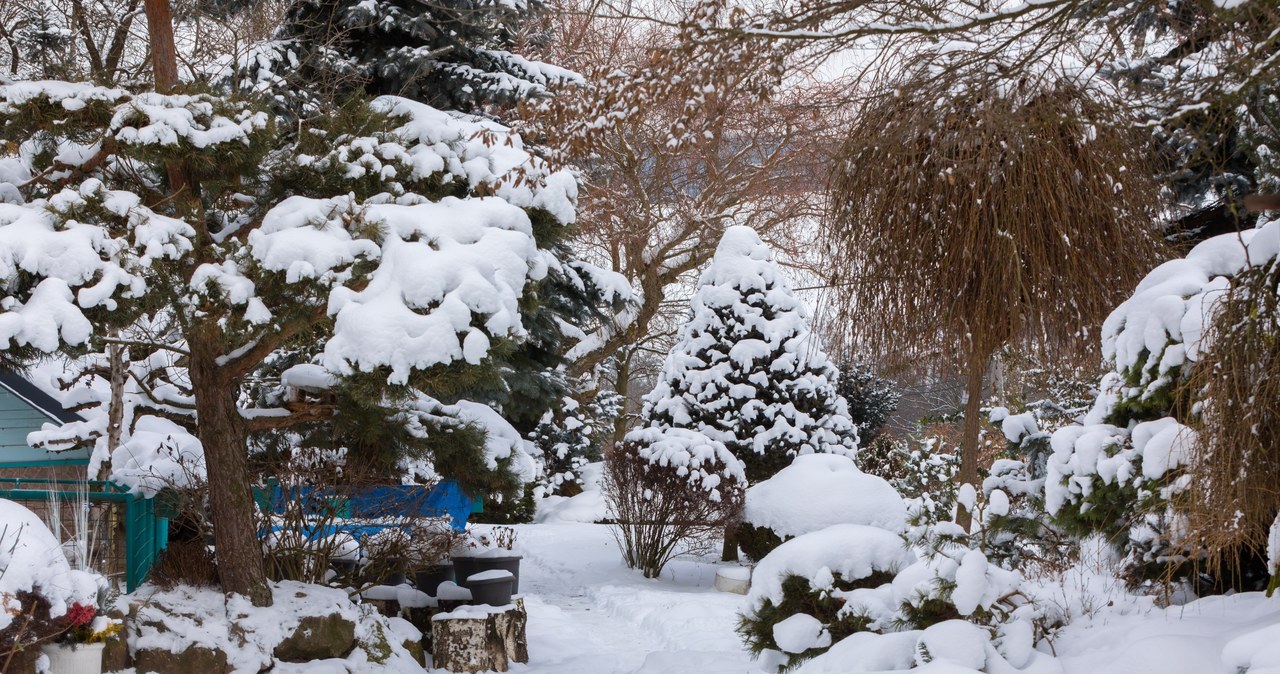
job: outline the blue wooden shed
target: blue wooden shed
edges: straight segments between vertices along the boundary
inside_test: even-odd
[[[133,591],[142,583],[160,551],[167,544],[167,521],[157,514],[154,500],[140,497],[113,483],[86,479],[91,449],[81,448],[56,452],[30,446],[27,442],[27,434],[41,429],[46,423],[61,424],[84,420],[79,415],[64,409],[60,403],[19,374],[0,367],[0,474],[0,497],[18,502],[37,512],[47,511],[51,503],[67,503],[69,507],[86,500],[89,508],[111,513],[107,520],[119,526],[106,526],[98,544],[106,549],[95,568],[109,577],[119,577],[128,591]],[[65,532],[55,532],[61,539]],[[118,538],[119,544],[109,542]]]
[[[61,424],[82,420],[80,416],[63,408],[61,404],[22,376],[9,370],[0,369],[0,468],[16,468],[75,465],[88,466],[90,450],[86,448],[56,452],[31,447],[27,442],[27,435],[42,428],[45,423]]]

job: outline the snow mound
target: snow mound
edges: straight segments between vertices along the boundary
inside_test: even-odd
[[[836,643],[826,652],[803,664],[796,670],[796,674],[851,674],[857,672],[879,672],[911,669],[915,663],[915,651],[920,632],[916,630],[884,634],[869,632],[857,632]]]
[[[961,620],[949,620],[927,627],[920,636],[916,649],[917,664],[923,665],[929,662],[945,661],[956,665],[974,670],[982,670],[986,665],[987,657],[986,648],[990,636],[977,625]]]
[[[801,535],[780,545],[761,560],[753,572],[751,592],[748,596],[746,617],[752,618],[767,599],[778,605],[783,599],[782,583],[789,575],[805,578],[814,586],[829,584],[832,574],[839,573],[844,580],[863,579],[878,571],[895,572],[911,565],[915,557],[901,537],[884,529],[856,524],[839,524],[821,530]]]
[[[33,592],[50,602],[50,616],[56,618],[64,615],[72,604],[96,605],[101,577],[91,573],[72,569],[63,552],[60,542],[34,512],[13,501],[0,499],[0,630],[7,628],[22,607],[16,595],[22,592]]]
[[[823,648],[831,646],[831,636],[821,622],[812,616],[802,613],[797,613],[779,622],[773,626],[772,633],[775,641],[780,649],[787,653],[795,654],[802,653],[813,648]]]
[[[861,472],[850,457],[830,454],[810,454],[796,457],[792,463],[772,477],[751,487],[747,492],[743,518],[745,522],[773,530],[781,538],[805,534],[838,524],[856,524],[876,527],[897,533],[905,532],[907,511],[904,501],[886,480]]]

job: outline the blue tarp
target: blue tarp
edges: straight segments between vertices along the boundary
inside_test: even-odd
[[[299,487],[286,490],[277,485],[259,493],[259,506],[278,514],[283,514],[288,503],[304,501],[305,509],[332,523],[304,533],[310,538],[314,535],[330,535],[340,532],[350,533],[358,539],[386,528],[387,525],[368,521],[386,518],[450,517],[450,526],[457,531],[464,530],[468,518],[472,511],[473,499],[464,492],[455,480],[446,479],[429,488],[413,485],[390,485],[356,488],[339,492],[323,487]]]

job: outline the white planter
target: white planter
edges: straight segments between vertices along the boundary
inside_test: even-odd
[[[52,674],[102,674],[102,656],[105,644],[101,643],[77,645],[74,649],[70,646],[62,644],[49,645],[42,648],[43,652],[47,655],[50,661],[49,670]]]
[[[719,591],[745,595],[749,592],[751,581],[751,569],[747,567],[735,566],[737,567],[722,567],[717,570],[714,585],[715,589]]]

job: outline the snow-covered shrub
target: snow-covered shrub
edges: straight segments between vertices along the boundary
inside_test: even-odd
[[[560,406],[547,412],[529,437],[541,454],[542,469],[538,487],[541,497],[554,495],[574,496],[583,490],[583,468],[588,464],[600,461],[602,442],[613,426],[613,421],[622,410],[622,397],[614,391],[601,389],[590,396],[587,402],[580,403],[572,397],[564,397]]]
[[[923,630],[952,621],[963,621],[987,637],[978,641],[978,649],[1005,631],[1025,631],[1028,638],[1036,632],[1037,608],[1020,592],[1022,577],[991,562],[981,550],[969,548],[969,537],[952,522],[928,527],[919,544],[910,547],[902,536],[876,527],[842,524],[805,534],[783,543],[758,564],[739,630],[752,652],[780,651],[788,668],[820,654],[852,635],[866,633],[886,634],[911,630]]]
[[[977,546],[991,558],[1010,568],[1021,569],[1028,561],[1061,569],[1070,560],[1075,550],[1074,540],[1051,525],[1044,509],[1044,486],[1051,433],[1041,428],[1060,427],[1068,421],[1061,406],[1042,401],[1020,414],[1012,414],[1004,407],[991,409],[990,421],[1000,429],[1008,442],[1004,456],[995,460],[988,470],[974,507],[979,516],[973,535],[978,541]]]
[[[84,626],[84,615],[92,620],[108,587],[106,579],[95,573],[73,568],[64,554],[61,543],[37,515],[18,503],[0,499],[0,662],[12,667],[12,671],[20,671],[30,657],[38,655],[36,644],[50,640],[74,627]]]
[[[835,388],[849,406],[849,417],[858,431],[859,445],[867,446],[877,439],[897,408],[897,402],[902,399],[902,393],[893,382],[881,376],[866,361],[850,361],[840,365],[840,383]]]
[[[891,628],[879,622],[879,615],[861,609],[864,597],[877,596],[889,590],[897,572],[913,563],[915,557],[899,534],[875,527],[853,524],[839,524],[817,531],[804,534],[783,543],[762,559],[754,570],[747,609],[741,617],[739,631],[751,652],[758,654],[770,649],[787,653],[789,666],[818,654],[839,640],[856,632]],[[794,616],[811,617],[821,629],[805,631],[809,639],[802,640],[793,632],[799,625]]]
[[[857,430],[860,443],[864,447],[869,445],[879,437],[889,419],[897,409],[901,394],[892,381],[878,375],[867,362],[853,361],[840,367],[841,374],[837,390],[847,403],[849,415]]]
[[[808,309],[791,292],[785,274],[754,230],[743,226],[728,227],[692,299],[689,321],[680,328],[678,341],[665,360],[657,386],[646,396],[643,414],[646,426],[694,430],[722,444],[746,464],[746,476],[754,483],[770,477],[800,455],[825,452],[852,456],[857,450],[857,434],[845,402],[836,389],[839,376],[810,327]]]
[[[1215,413],[1199,400],[1202,385],[1190,385],[1201,361],[1214,359],[1213,329],[1223,302],[1248,271],[1270,265],[1280,250],[1280,223],[1271,223],[1261,228],[1215,237],[1196,246],[1185,258],[1169,261],[1149,273],[1130,297],[1111,314],[1103,325],[1102,348],[1109,370],[1102,378],[1095,403],[1078,425],[1061,428],[1052,434],[1045,486],[1045,506],[1058,525],[1075,534],[1100,532],[1128,555],[1127,564],[1136,581],[1170,574],[1183,562],[1205,554],[1198,541],[1184,539],[1184,516],[1178,503],[1188,497],[1194,481],[1188,469],[1200,449],[1197,431],[1203,413]]]
[[[788,466],[769,479],[752,486],[747,490],[742,519],[735,538],[742,549],[751,559],[760,560],[785,540],[838,524],[857,524],[877,527],[893,532],[905,531],[907,510],[901,497],[884,479],[860,472],[851,458],[825,454],[799,456]]]
[[[745,481],[741,462],[721,443],[696,432],[682,429],[641,428],[628,434],[623,443],[606,456],[604,489],[613,530],[629,567],[640,569],[646,577],[656,577],[669,560],[681,554],[705,552],[710,549],[729,523],[741,510]]]
[[[908,504],[909,519],[914,526],[937,522],[949,518],[955,502],[957,487],[954,479],[959,467],[958,455],[949,451],[944,438],[935,436],[898,439],[882,436],[869,446],[861,449],[856,458],[858,467],[865,473],[886,479]]]

